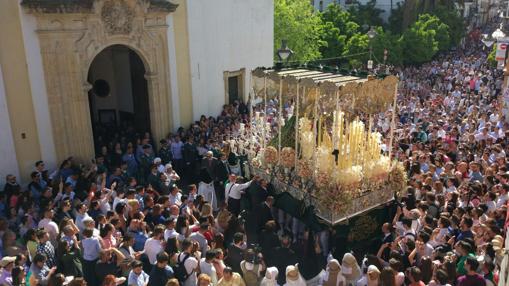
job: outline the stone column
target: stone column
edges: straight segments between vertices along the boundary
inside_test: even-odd
[[[166,89],[159,84],[164,83],[164,79],[160,79],[160,73],[146,73],[145,77],[147,81],[147,85],[149,97],[149,104],[151,127],[152,135],[158,143],[160,139],[165,138],[170,131],[170,124],[169,111],[164,108],[168,106],[167,101],[167,96],[164,91]]]
[[[48,32],[40,35],[41,43],[43,45],[42,52],[46,81],[49,107],[53,130],[53,134],[58,162],[70,156],[72,156],[82,162],[91,159],[94,154],[92,130],[91,126],[88,102],[88,91],[91,86],[87,83],[82,83],[80,64],[79,57],[74,50],[73,46],[75,35],[72,33],[66,33],[62,31],[55,31],[55,34]]]

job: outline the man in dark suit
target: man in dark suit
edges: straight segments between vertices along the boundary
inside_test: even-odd
[[[267,222],[271,220],[275,220],[272,214],[272,207],[274,200],[275,199],[271,196],[267,196],[266,200],[262,203],[259,206],[259,208],[257,212],[259,217],[258,228],[261,231],[264,227]]]
[[[382,240],[381,248],[385,248],[384,249],[382,253],[382,258],[388,260],[390,255],[390,245],[394,240],[394,238],[392,232],[392,225],[388,223],[384,223],[382,226],[383,237]]]
[[[269,267],[274,266],[278,269],[279,273],[285,273],[287,265],[294,265],[298,262],[297,257],[294,251],[290,248],[291,244],[291,237],[285,233],[281,238],[281,247],[274,248],[273,254],[273,258],[272,260],[274,265],[266,265]],[[286,275],[278,275],[278,285],[284,285],[286,281]]]
[[[213,153],[212,151],[208,151],[205,155],[205,156],[201,161],[200,165],[200,169],[206,169],[207,173],[209,174],[211,178],[214,178],[215,177],[215,173],[216,165],[218,164],[218,160],[217,159],[213,157]]]
[[[196,165],[199,160],[198,151],[195,144],[194,145],[194,140],[192,136],[189,136],[184,144],[182,149],[182,153],[184,164],[184,172],[185,182],[188,184],[196,183],[196,178],[195,174],[197,165]]]
[[[262,203],[265,202],[266,199],[268,195],[268,189],[267,191],[268,184],[266,180],[262,179],[260,181],[252,184],[250,186],[247,190],[245,196],[248,201],[248,210],[257,212]]]
[[[227,249],[227,255],[224,261],[226,265],[232,267],[233,271],[238,273],[242,273],[242,270],[240,266],[241,261],[244,260],[244,249],[241,248],[244,243],[244,234],[239,232],[234,234],[234,242]]]
[[[220,159],[221,160],[217,160],[213,170],[214,185],[217,197],[219,202],[224,202],[225,200],[225,182],[228,178],[230,171],[226,155],[222,154],[221,153],[219,157]]]

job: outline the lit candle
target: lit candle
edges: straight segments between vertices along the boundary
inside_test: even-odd
[[[333,111],[332,113],[333,121],[331,130],[333,131],[331,132],[332,138],[332,145],[334,149],[336,141],[335,135],[336,121],[336,111]]]
[[[240,123],[240,128],[239,129],[241,133],[244,131],[245,125],[244,123]]]
[[[260,112],[256,111],[258,112],[255,112],[255,119],[258,120],[259,120],[260,116]]]

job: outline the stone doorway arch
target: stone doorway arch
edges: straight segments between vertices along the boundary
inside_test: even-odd
[[[83,161],[93,158],[94,152],[92,131],[88,101],[88,92],[92,86],[87,80],[88,70],[94,58],[105,48],[112,45],[124,45],[135,51],[141,58],[145,66],[148,91],[151,130],[156,141],[165,137],[171,129],[171,96],[168,53],[167,20],[168,13],[174,12],[178,6],[167,1],[151,0],[104,0],[56,1],[24,0],[21,5],[36,17],[44,71],[53,136],[59,162],[71,155]]]
[[[102,50],[94,59],[89,67],[87,81],[93,87],[88,93],[89,107],[95,147],[97,153],[98,143],[109,143],[109,137],[122,132],[143,134],[147,132],[151,132],[148,87],[146,78],[147,70],[146,65],[147,61],[142,59],[139,53],[124,45],[112,45]]]

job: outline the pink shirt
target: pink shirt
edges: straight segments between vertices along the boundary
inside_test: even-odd
[[[111,236],[103,238],[103,248],[106,249],[110,248],[115,247],[117,246],[117,242],[115,237],[111,235]]]

